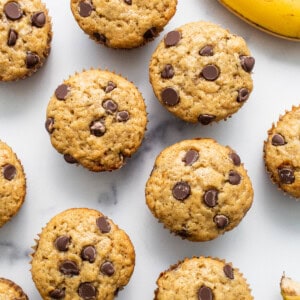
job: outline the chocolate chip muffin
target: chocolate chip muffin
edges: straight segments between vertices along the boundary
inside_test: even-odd
[[[43,230],[38,241],[32,256],[32,277],[39,292],[42,298],[46,300],[58,299],[73,300],[80,300],[84,299],[89,300],[109,300],[114,299],[120,289],[127,285],[134,269],[135,261],[135,254],[133,246],[127,234],[101,213],[95,210],[84,208],[69,209],[53,217]]]
[[[28,299],[27,295],[23,292],[22,288],[15,283],[8,279],[2,278],[0,278],[0,299],[3,300],[28,300]]]
[[[8,145],[1,141],[0,142],[0,166],[1,170],[0,175],[0,228],[13,217],[18,212],[22,205],[24,201],[26,192],[26,181],[24,171],[21,163],[14,152]]]
[[[77,22],[84,32],[88,34],[91,38],[97,42],[113,48],[132,48],[140,46],[153,39],[158,35],[176,12],[177,0],[153,0],[149,1],[143,0],[120,0],[116,1],[94,0],[71,0],[71,6],[72,12]]]
[[[50,51],[50,45],[52,36],[51,21],[45,6],[40,0],[18,0],[14,1],[6,0],[0,0],[0,41],[1,45],[0,56],[0,81],[11,81],[21,79],[30,76],[40,68],[44,63]]]
[[[279,118],[277,124],[273,124],[272,128],[268,132],[268,137],[264,144],[264,156],[266,168],[271,177],[272,181],[283,191],[296,198],[300,198],[300,174],[299,170],[300,166],[300,146],[299,142],[300,130],[300,106],[296,107],[293,107],[291,111],[287,112]]]
[[[47,111],[46,128],[50,135],[52,145],[63,155],[66,162],[71,163],[78,163],[92,171],[108,171],[120,168],[124,165],[126,159],[136,152],[142,141],[146,129],[147,117],[145,104],[141,94],[133,84],[122,77],[108,71],[96,70],[91,70],[75,74],[58,86],[49,103]]]
[[[164,107],[183,120],[194,123],[199,122],[204,125],[227,118],[239,110],[249,97],[253,87],[251,73],[255,62],[243,38],[232,34],[228,31],[214,24],[206,22],[194,22],[182,26],[168,33],[160,43],[152,56],[149,67],[150,79],[155,95]]]
[[[222,146],[212,139],[195,139],[182,141],[163,150],[156,159],[154,167],[146,186],[146,202],[153,215],[172,232],[191,241],[204,241],[211,240],[237,226],[250,208],[253,200],[253,191],[251,182],[241,162],[240,158],[231,148]]]
[[[245,279],[238,269],[234,268],[231,263],[227,263],[223,260],[215,259],[208,257],[194,257],[190,259],[186,258],[186,259],[172,266],[167,270],[161,273],[157,281],[158,288],[155,292],[155,300],[180,300],[184,299],[195,300],[249,300],[254,299],[251,294],[251,291]]]

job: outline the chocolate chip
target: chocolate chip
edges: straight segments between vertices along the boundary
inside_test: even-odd
[[[241,88],[238,92],[237,102],[242,103],[240,102],[244,102],[249,98],[250,94],[248,89],[246,88]]]
[[[241,162],[239,155],[234,152],[233,152],[229,154],[229,156],[235,166],[240,166]]]
[[[198,117],[198,121],[203,125],[207,125],[211,123],[211,122],[215,120],[216,116],[208,114],[203,114]]]
[[[93,33],[94,38],[99,42],[103,44],[105,44],[107,40],[107,39],[104,34],[99,33],[95,32],[96,33]]]
[[[93,121],[90,125],[90,133],[95,136],[98,137],[100,137],[104,135],[106,131],[106,128],[104,124],[102,123],[105,121],[101,120],[95,120],[97,121]]]
[[[54,118],[47,118],[46,122],[45,123],[45,127],[49,134],[53,133],[54,129]]]
[[[279,134],[275,134],[272,138],[272,145],[276,146],[280,146],[285,145],[285,140],[283,136]]]
[[[69,86],[65,84],[61,84],[60,87],[59,85],[55,91],[55,95],[58,100],[65,100],[68,94],[69,90]]]
[[[109,80],[108,84],[105,89],[105,92],[108,93],[115,89],[117,86],[114,82],[110,81]]]
[[[294,171],[292,167],[288,166],[283,166],[285,167],[280,167],[278,168],[278,172],[279,178],[281,183],[286,184],[290,184],[294,183],[295,179]]]
[[[89,2],[81,1],[79,4],[79,13],[81,17],[86,17],[90,16],[93,10],[93,7],[91,3]]]
[[[188,183],[184,181],[180,181],[182,182],[178,182],[173,186],[172,191],[173,197],[178,200],[182,201],[189,197],[191,191],[190,187]]]
[[[38,55],[32,52],[27,52],[25,61],[27,68],[34,68],[40,61],[40,59]]]
[[[240,57],[241,65],[242,67],[245,71],[250,73],[252,71],[255,64],[255,59],[253,57],[249,56],[247,56],[241,55]]]
[[[153,27],[149,29],[144,33],[144,36],[143,34],[144,39],[149,40],[153,39],[158,34],[157,29],[156,27]]]
[[[65,260],[60,264],[59,269],[60,272],[65,275],[71,275],[71,276],[75,275],[79,275],[79,269],[76,263],[76,262],[69,260]]]
[[[207,45],[203,47],[199,52],[200,55],[203,56],[212,56],[214,55],[213,51],[213,47],[211,45]]]
[[[103,233],[109,233],[111,229],[111,227],[109,223],[105,217],[103,216],[101,217],[99,217],[96,221],[96,223],[102,234]]]
[[[238,172],[231,170],[229,173],[229,183],[233,185],[238,185],[241,181],[241,176]]]
[[[164,39],[165,45],[167,47],[169,47],[177,45],[181,38],[181,36],[180,32],[176,31],[172,31],[170,32],[166,35]]]
[[[130,117],[128,112],[126,111],[121,111],[119,112],[118,112],[116,116],[116,120],[119,122],[125,122],[129,120],[129,116]]]
[[[132,0],[124,0],[125,3],[129,5],[133,4],[132,3]]]
[[[63,299],[65,296],[65,289],[57,289],[53,290],[49,292],[49,296],[54,299]]]
[[[231,265],[227,264],[223,267],[224,274],[225,274],[228,278],[233,280],[234,278],[234,273],[232,268]]]
[[[173,77],[175,73],[174,70],[173,66],[170,64],[166,64],[162,72],[161,73],[161,77],[165,79],[169,79]]]
[[[96,250],[94,246],[87,246],[83,248],[81,252],[81,258],[85,261],[90,261],[88,262],[93,263],[95,261],[96,255]]]
[[[112,263],[107,261],[108,262],[104,262],[101,266],[100,269],[101,273],[105,274],[103,275],[112,276],[115,272],[115,271],[114,267]]]
[[[212,291],[210,288],[203,285],[198,291],[198,300],[213,300],[213,296]]]
[[[5,4],[4,8],[4,12],[7,18],[11,20],[17,20],[21,18],[23,14],[23,13],[20,6],[17,2],[9,2]]]
[[[16,167],[10,164],[7,164],[3,166],[3,175],[5,179],[10,181],[14,179],[16,175],[17,172]]]
[[[185,164],[185,165],[189,165],[189,166],[193,164],[199,159],[199,155],[198,151],[194,150],[189,150],[188,152],[187,150],[185,157],[181,160],[186,163]]]
[[[102,104],[103,107],[108,114],[112,114],[116,112],[118,108],[118,107],[117,103],[110,99],[105,101]]]
[[[65,252],[66,250],[67,252],[70,242],[70,237],[68,236],[60,236],[55,240],[54,244],[57,249],[57,250]]]
[[[161,96],[162,100],[166,105],[170,106],[174,106],[179,103],[179,99],[180,99],[178,94],[176,90],[170,87],[167,88],[166,88],[162,91]]]
[[[205,204],[209,207],[215,207],[217,205],[218,197],[218,192],[219,194],[218,190],[212,189],[210,190],[209,190],[205,192],[203,200],[204,200]]]
[[[18,34],[14,29],[10,29],[8,33],[8,36],[7,45],[11,47],[15,45],[18,38]]]
[[[74,157],[69,154],[64,154],[64,158],[66,162],[70,164],[74,164],[78,162],[77,161]]]
[[[206,65],[202,70],[200,74],[203,78],[209,81],[214,81],[219,77],[220,73],[220,71],[218,67],[212,64],[208,65]]]
[[[229,173],[229,183],[233,185],[238,185],[241,181],[241,177],[239,173],[235,171],[231,170]]]
[[[217,215],[214,217],[214,221],[219,229],[224,229],[229,223],[229,218],[224,215]]]
[[[32,25],[36,27],[41,28],[45,25],[46,21],[46,17],[44,13],[45,12],[38,12],[33,15],[31,19]]]
[[[95,299],[96,295],[96,289],[91,283],[87,282],[80,284],[78,290],[78,295],[82,298],[86,300],[91,300]]]

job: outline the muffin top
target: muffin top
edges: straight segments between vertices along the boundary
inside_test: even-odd
[[[150,79],[155,95],[164,107],[183,120],[194,123],[199,122],[204,125],[227,118],[239,110],[248,98],[253,88],[251,73],[255,62],[243,38],[235,35],[217,25],[206,22],[194,22],[182,26],[168,33],[160,43],[152,56],[149,67]]]
[[[292,196],[298,198],[300,197],[300,174],[299,170],[300,166],[300,156],[299,158],[300,144],[299,140],[300,132],[300,106],[296,107],[293,107],[291,111],[287,112],[279,118],[277,124],[273,124],[272,128],[268,132],[268,137],[264,144],[265,165],[274,183],[281,189]]]
[[[47,111],[46,128],[50,135],[52,145],[56,148],[59,153],[63,154],[66,161],[70,163],[78,163],[92,171],[107,171],[117,169],[123,166],[126,159],[136,152],[143,139],[146,128],[147,120],[146,107],[141,94],[133,84],[124,78],[111,72],[99,70],[90,70],[75,74],[58,86],[48,105]]]
[[[161,273],[157,281],[157,285],[158,287],[155,293],[155,300],[180,300],[184,299],[195,300],[219,300],[223,299],[234,300],[253,300],[249,286],[241,273],[229,263],[226,263],[225,261],[208,257],[193,257],[193,258],[185,260],[171,267],[166,271]]]
[[[45,6],[40,0],[18,0],[14,1],[6,0],[0,0],[0,41],[1,45],[0,56],[0,81],[11,81],[24,78],[29,76],[42,66],[50,51],[50,44],[52,36],[51,25],[51,21]]]
[[[96,0],[71,0],[71,7],[73,15],[81,28],[94,40],[107,46],[114,48],[132,48],[140,46],[157,36],[175,13],[176,10],[177,0],[120,0],[116,1]]]
[[[212,139],[195,139],[182,141],[163,150],[156,159],[154,167],[146,186],[146,201],[149,208],[156,218],[163,223],[165,227],[181,237],[194,241],[204,241],[213,239],[237,226],[251,206],[253,199],[253,191],[251,182],[238,155],[231,148],[222,146]]]
[[[109,300],[114,299],[115,295],[127,284],[132,274],[135,263],[135,254],[133,246],[127,234],[110,220],[98,211],[85,208],[76,208],[67,210],[53,217],[43,230],[38,241],[33,254],[32,263],[32,277],[43,299],[50,300],[54,299],[79,300],[85,299],[88,300],[92,299],[97,300],[105,299]]]

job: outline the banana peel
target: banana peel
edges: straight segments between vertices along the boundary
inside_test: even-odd
[[[258,28],[268,33],[279,37],[296,41],[300,41],[300,0],[217,0],[229,10],[245,21]]]
[[[285,274],[283,274],[280,284],[281,292],[282,296],[284,300],[300,300],[300,283],[295,281],[290,278],[285,276]]]

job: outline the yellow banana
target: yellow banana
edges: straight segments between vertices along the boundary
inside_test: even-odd
[[[252,25],[266,32],[280,37],[297,41],[300,41],[300,0],[219,0],[225,7],[238,16]]]
[[[284,300],[300,300],[300,283],[299,283],[295,281],[290,278],[286,277],[285,274],[284,274],[281,279],[280,285],[281,291],[282,296]]]

